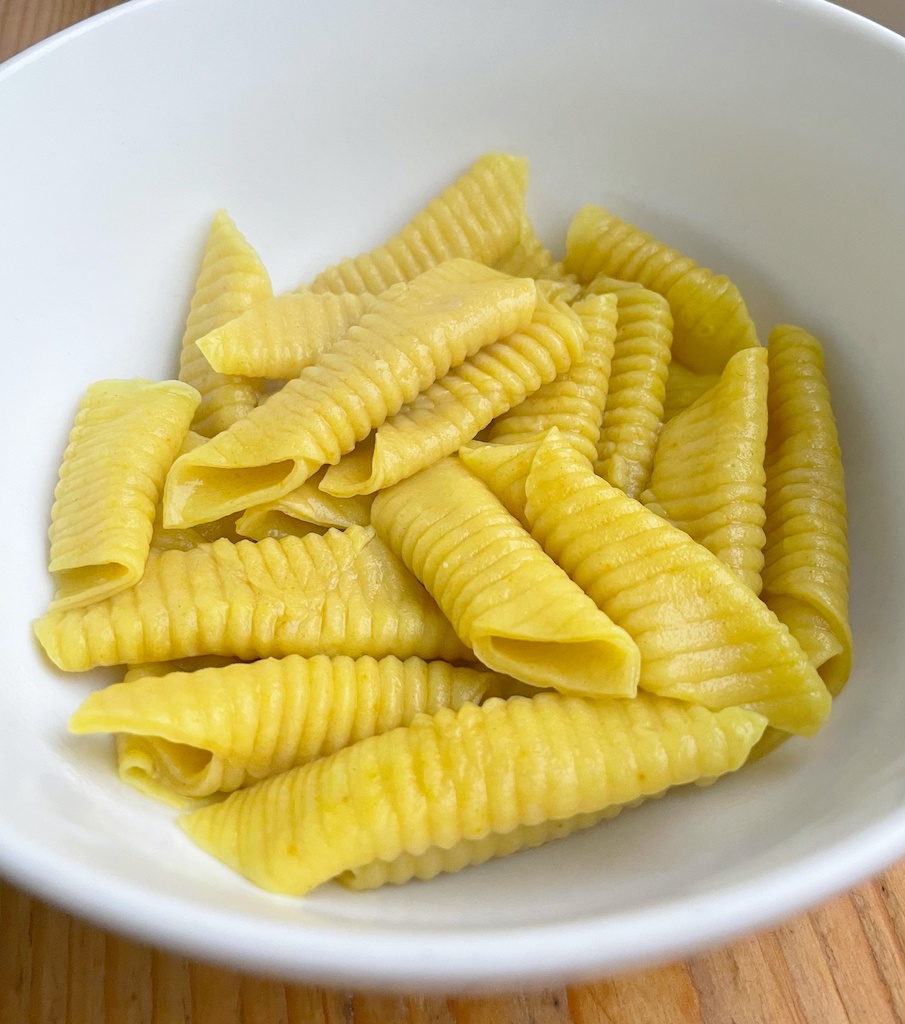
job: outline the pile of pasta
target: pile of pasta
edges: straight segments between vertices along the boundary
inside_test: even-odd
[[[295,291],[275,296],[260,258],[224,212],[213,221],[183,338],[178,381],[106,380],[88,388],[70,436],[51,513],[50,566],[57,592],[35,632],[51,661],[66,672],[125,665],[124,681],[92,693],[70,720],[73,733],[115,733],[120,776],[127,783],[184,811],[179,824],[197,844],[266,890],[300,895],[332,878],[357,889],[430,877],[566,836],[678,785],[710,783],[793,735],[812,736],[822,725],[851,668],[844,477],[819,342],[800,328],[777,326],[762,348],[742,297],[731,282],[597,206],[581,208],[568,231],[565,261],[554,262],[525,213],[526,161],[506,154],[486,154],[385,245],[331,267]]]

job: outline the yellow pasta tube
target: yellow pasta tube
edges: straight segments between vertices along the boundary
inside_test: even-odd
[[[633,700],[592,700],[544,693],[532,699],[490,700],[483,705],[466,704],[457,712],[444,708],[433,716],[419,716],[410,726],[372,737],[307,766],[294,769],[180,819],[181,826],[199,846],[268,891],[299,895],[334,877],[379,861],[392,862],[405,852],[420,857],[432,848],[449,849],[460,842],[593,813],[680,785],[738,769],[765,726],[762,716],[736,707],[719,712],[643,695]]]
[[[345,259],[317,276],[311,286],[312,292],[357,293],[379,294],[399,282],[409,281],[438,264],[461,256],[492,266],[513,248],[521,237],[528,177],[526,159],[500,154],[487,154],[478,159],[466,173],[436,198],[404,228],[384,245],[368,253]]]
[[[185,552],[171,551],[149,557],[144,576],[132,589],[83,609],[50,613],[35,623],[36,635],[53,663],[67,671],[83,671],[96,666],[172,660],[206,654],[235,656],[243,660],[290,655],[410,656],[453,660],[470,658],[445,618],[421,586],[369,528],[352,527],[344,532],[233,544],[223,540]]]
[[[55,579],[56,593],[50,609],[77,608],[129,588],[141,577],[150,549],[157,503],[167,473],[178,452],[200,398],[194,389],[178,381],[156,383],[138,378],[131,380],[108,380],[91,385],[81,403],[59,473],[51,516],[49,568]]]
[[[383,424],[335,466],[328,468],[320,489],[338,496],[370,493],[389,486],[457,451],[495,418],[562,374],[583,356],[588,336],[583,320],[561,300],[551,302],[539,298],[531,323],[523,330],[486,347],[449,372]],[[601,340],[593,356],[582,369],[581,384],[573,386],[593,390],[597,365],[605,361],[605,335],[600,333],[594,337]]]
[[[597,449],[596,472],[631,497],[638,497],[648,481],[658,436],[663,419],[663,405],[667,375],[671,357],[673,319],[667,302],[654,292],[629,283],[599,276],[588,288],[589,293],[615,293],[618,305],[618,320],[607,399]]]
[[[371,509],[375,529],[421,581],[446,614],[458,634],[486,666],[527,683],[573,693],[626,696],[635,693],[639,666],[639,652],[626,633],[608,620],[524,530],[486,486],[454,458],[449,458],[378,494]]]
[[[703,374],[695,373],[685,367],[677,360],[673,359],[670,363],[666,383],[665,396],[663,406],[663,422],[667,422],[679,413],[690,406],[718,382],[720,374]]]
[[[216,214],[211,227],[184,332],[180,357],[179,379],[193,386],[201,394],[201,402],[196,412],[193,427],[198,433],[208,437],[215,435],[246,415],[256,406],[264,391],[260,381],[215,373],[195,343],[205,335],[236,317],[254,304],[270,297],[272,292],[269,276],[259,257],[223,210]]]
[[[513,276],[538,278],[550,274],[557,275],[552,256],[537,236],[527,215],[523,214],[519,240],[507,254],[494,265],[496,269]]]
[[[70,733],[82,734],[103,732],[133,734],[144,738],[153,761],[149,771],[152,780],[180,796],[199,798],[230,791],[329,754],[358,741],[410,723],[418,713],[432,714],[444,707],[459,708],[467,701],[479,702],[499,680],[491,673],[417,658],[287,657],[172,674],[113,685],[91,694],[69,720]]]
[[[714,709],[743,704],[766,715],[774,727],[811,736],[829,714],[831,699],[822,681],[790,633],[739,578],[712,553],[648,509],[593,474],[585,460],[560,439],[550,437],[537,450],[528,476],[526,513],[534,536],[608,616],[630,634],[641,651],[640,687],[655,693],[698,703]]]
[[[532,280],[510,278],[470,260],[454,260],[435,268],[403,287],[392,301],[381,301],[312,365],[252,413],[213,440],[178,459],[168,477],[165,492],[165,526],[189,526],[279,498],[296,488],[325,464],[332,464],[434,381],[484,346],[527,326],[535,309],[536,289]]]
[[[569,228],[565,268],[587,283],[600,274],[637,282],[667,298],[675,321],[673,355],[691,370],[700,373],[719,373],[735,351],[759,345],[754,325],[740,292],[726,276],[714,274],[636,227],[620,220],[599,206],[587,205],[579,211]]]
[[[761,590],[761,572],[764,562],[765,481],[764,458],[767,430],[767,396],[768,380],[767,351],[759,347],[740,351],[731,358],[716,385],[664,427],[656,451],[650,484],[640,500],[715,554],[757,595]]]
[[[279,508],[277,502],[268,505],[258,506],[248,510],[240,516],[236,523],[236,530],[240,537],[256,541],[268,538],[280,539],[287,537],[303,538],[311,534],[325,534],[327,528],[297,518]]]
[[[272,379],[291,379],[316,360],[319,354],[339,339],[375,305],[371,295],[288,293],[258,302],[241,315],[208,333],[197,341],[197,346],[214,370],[220,373]]]
[[[764,600],[791,631],[814,663],[832,694],[838,694],[848,677],[852,658],[852,639],[848,615],[848,579],[847,516],[841,455],[823,364],[823,352],[817,340],[799,328],[783,325],[774,329],[769,340],[769,420],[766,461],[766,543],[763,576]]]
[[[542,434],[533,441],[520,444],[508,444],[473,442],[463,446],[459,453],[460,460],[474,475],[485,483],[511,514],[527,531],[530,527],[525,513],[526,497],[525,486],[529,470],[538,446],[544,438]]]
[[[591,462],[595,459],[609,380],[616,332],[617,304],[613,295],[592,295],[574,304],[573,308],[588,334],[583,353],[554,380],[538,389],[520,404],[513,407],[494,421],[488,434],[487,440],[508,443],[524,443],[556,426]]]

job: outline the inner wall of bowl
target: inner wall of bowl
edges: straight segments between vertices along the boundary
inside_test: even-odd
[[[0,696],[1,831],[146,892],[268,920],[454,930],[567,920],[638,909],[751,879],[821,850],[882,819],[905,802],[902,598],[905,573],[897,512],[905,503],[899,408],[905,371],[901,240],[905,235],[905,124],[899,98],[905,89],[905,54],[892,43],[861,38],[814,6],[704,0],[519,5],[315,4],[262,3],[225,11],[213,0],[146,5],[22,68],[0,83],[0,135],[3,151],[0,332],[7,347],[8,387],[1,406],[3,478],[12,483],[1,593],[7,670]],[[78,397],[94,378],[172,375],[180,330],[206,225],[215,208],[225,205],[270,266],[277,289],[293,286],[335,259],[378,243],[480,153],[495,148],[523,153],[532,159],[531,211],[546,242],[561,250],[567,221],[582,202],[601,202],[735,279],[748,299],[763,339],[775,321],[797,322],[824,340],[844,451],[851,516],[852,613],[857,649],[856,670],[825,731],[814,742],[795,740],[769,759],[707,791],[682,792],[563,843],[429,884],[355,895],[328,886],[302,904],[259,894],[193,848],[172,823],[173,816],[117,783],[109,743],[66,737],[65,720],[84,694],[111,673],[73,680],[54,674],[33,647],[28,624],[49,599],[44,533],[56,470]]]

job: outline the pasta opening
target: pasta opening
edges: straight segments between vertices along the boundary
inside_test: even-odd
[[[303,481],[306,475],[305,461],[284,460],[261,466],[224,468],[193,465],[186,466],[178,476],[171,473],[165,505],[164,526],[168,528],[191,526],[211,522],[233,513],[278,499]]]
[[[278,509],[249,509],[237,522],[236,531],[242,537],[257,541],[267,538],[279,539],[287,536],[304,537],[311,533],[322,535],[327,532],[327,527],[306,522]]]
[[[119,562],[111,562],[69,569],[56,570],[51,566],[57,585],[57,591],[53,600],[48,607],[50,611],[66,609],[90,603],[98,593],[102,592],[105,597],[119,589],[125,589],[138,579],[138,574],[135,570]]]
[[[203,798],[217,793],[223,784],[224,762],[208,750],[156,737],[123,736],[120,745],[120,774],[123,779],[142,791],[162,801],[174,795],[181,798]]]

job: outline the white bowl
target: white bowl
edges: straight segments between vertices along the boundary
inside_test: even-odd
[[[75,911],[152,942],[255,970],[342,986],[445,990],[552,982],[680,955],[779,919],[858,881],[905,853],[905,705],[902,512],[905,496],[901,409],[905,384],[905,40],[818,0],[619,0],[423,3],[417,1],[137,0],[49,41],[0,69],[0,334],[7,385],[1,402],[5,548],[0,593],[5,668],[0,698],[0,868],[14,880]],[[571,215],[583,201],[600,201],[737,280],[764,336],[778,319],[800,323],[824,339],[844,450],[850,501],[856,670],[825,731],[813,741],[794,740],[772,757],[706,791],[682,792],[565,842],[428,883],[362,895],[327,886],[302,901],[259,892],[189,844],[168,813],[116,781],[108,742],[66,737],[66,717],[105,673],[67,679],[51,670],[36,651],[29,624],[50,598],[44,534],[56,471],[76,403],[89,381],[110,376],[170,376],[202,241],[213,210],[225,205],[261,252],[279,289],[297,284],[328,262],[379,242],[480,153],[495,148],[527,154],[532,162],[531,210],[543,235],[557,244]]]

